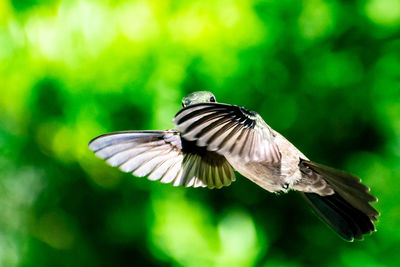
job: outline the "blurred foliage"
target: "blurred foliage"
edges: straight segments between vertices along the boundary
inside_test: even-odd
[[[160,266],[399,266],[400,220],[400,2],[396,0],[323,1],[315,0],[156,1],[32,0],[0,0],[0,266],[133,266]],[[278,196],[270,194],[242,177],[228,188],[214,190],[177,188],[133,177],[108,166],[90,152],[86,145],[91,138],[106,132],[133,129],[168,129],[173,127],[172,118],[181,107],[180,100],[186,94],[198,90],[212,90],[220,102],[242,105],[259,112],[272,127],[284,135],[313,160],[344,169],[361,177],[381,201],[375,205],[382,213],[376,226],[378,231],[361,242],[345,243],[314,216],[299,195],[293,192]]]

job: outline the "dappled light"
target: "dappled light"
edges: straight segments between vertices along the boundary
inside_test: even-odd
[[[170,1],[142,0],[101,1],[87,0],[0,0],[0,266],[186,266],[397,266],[400,262],[398,251],[400,216],[399,206],[400,166],[400,2],[395,0],[337,1],[309,0],[297,1],[241,0]],[[316,218],[300,196],[294,192],[278,195],[269,193],[238,174],[235,183],[221,189],[183,188],[135,177],[108,166],[88,149],[88,141],[101,134],[125,130],[160,130],[173,128],[172,119],[181,108],[181,97],[198,90],[212,91],[218,102],[239,105],[258,112],[271,127],[280,132],[312,160],[333,166],[359,176],[379,199],[373,206],[382,213],[375,224],[378,231],[358,242],[346,243]]]

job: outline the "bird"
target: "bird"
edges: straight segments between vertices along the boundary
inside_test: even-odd
[[[284,137],[268,125],[257,112],[249,110],[244,107],[216,102],[215,95],[207,91],[196,91],[182,98],[182,108],[173,118],[175,129],[156,131],[124,131],[100,135],[89,142],[89,148],[100,158],[104,159],[110,165],[138,177],[146,176],[150,180],[173,184],[174,186],[218,188],[227,187],[236,180],[235,171],[269,192],[278,194],[285,193],[291,190],[300,192],[319,218],[343,239],[347,241],[362,240],[364,235],[376,231],[374,224],[380,214],[370,203],[379,200],[371,194],[369,188],[361,183],[361,179],[345,172],[311,161],[306,156]]]

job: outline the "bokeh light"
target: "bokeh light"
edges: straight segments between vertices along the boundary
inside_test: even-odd
[[[161,1],[151,0],[28,0],[0,0],[0,266],[330,266],[399,266],[400,183],[400,2],[396,0],[331,1],[313,0],[296,1],[250,0]],[[361,177],[380,201],[374,205],[382,214],[376,224],[378,231],[361,242],[345,243],[314,216],[300,196],[294,192],[283,195],[270,194],[239,175],[237,181],[227,188],[216,190],[178,188],[122,173],[96,158],[86,145],[91,139],[103,133],[123,130],[172,129],[172,117],[180,109],[182,96],[197,90],[210,90],[216,95],[217,101],[245,106],[260,113],[269,125],[285,136],[313,160],[346,170]]]

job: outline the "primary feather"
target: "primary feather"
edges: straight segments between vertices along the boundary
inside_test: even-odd
[[[112,133],[100,136],[92,140],[89,144],[89,148],[94,151],[97,156],[106,160],[109,165],[120,168],[123,172],[129,172],[138,177],[148,176],[148,180],[159,180],[163,183],[171,183],[175,186],[197,187],[220,188],[224,186],[228,186],[236,179],[232,168],[228,162],[224,157],[213,152],[208,151],[204,148],[198,148],[189,142],[181,140],[179,132],[172,130],[167,131],[132,131]]]

